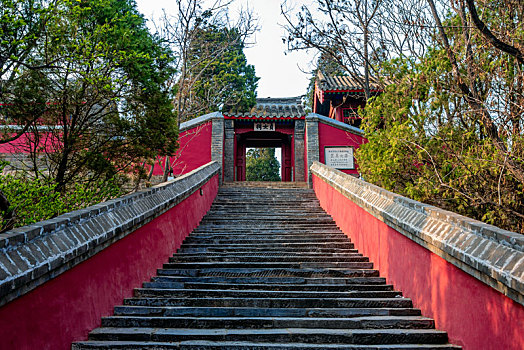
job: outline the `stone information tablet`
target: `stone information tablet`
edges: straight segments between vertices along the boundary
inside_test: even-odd
[[[325,147],[325,164],[336,169],[343,169],[345,170],[350,169],[354,169],[353,147]]]

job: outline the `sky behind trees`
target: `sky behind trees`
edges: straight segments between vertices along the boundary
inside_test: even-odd
[[[249,63],[255,66],[256,74],[261,78],[258,84],[258,97],[291,97],[305,94],[309,83],[309,72],[313,69],[314,53],[298,52],[285,53],[286,46],[282,41],[285,31],[280,25],[285,23],[280,13],[281,0],[250,1],[244,0],[237,0],[230,10],[233,17],[240,6],[252,8],[259,19],[260,30],[256,35],[254,45],[243,50]],[[173,11],[174,1],[168,0],[137,0],[138,9],[149,19],[158,18],[162,13],[163,8],[168,13]]]

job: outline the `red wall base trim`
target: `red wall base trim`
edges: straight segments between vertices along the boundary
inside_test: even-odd
[[[150,279],[156,272],[180,246],[185,237],[198,225],[201,219],[209,209],[218,191],[218,175],[214,175],[203,187],[203,196],[197,191],[178,205],[92,257],[27,294],[0,308],[0,349],[21,350],[70,349],[72,341],[85,340],[89,331],[100,325],[101,317],[111,315],[114,306],[122,303],[123,299],[132,296],[133,288],[140,287],[142,282]]]
[[[447,331],[451,343],[463,346],[465,350],[493,349],[516,350],[524,349],[524,307],[443,259],[385,224],[351,201],[318,177],[313,174],[313,187],[322,207],[331,215],[344,233],[354,242],[357,249],[369,258],[384,277],[407,297],[412,299],[415,307],[420,308],[424,316],[434,318],[438,329]]]

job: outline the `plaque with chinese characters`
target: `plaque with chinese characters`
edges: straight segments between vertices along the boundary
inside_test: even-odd
[[[259,122],[260,123],[255,122],[254,125],[254,131],[275,131],[275,123],[265,122],[267,123]]]
[[[338,169],[354,169],[353,147],[325,147],[325,164],[331,167]]]

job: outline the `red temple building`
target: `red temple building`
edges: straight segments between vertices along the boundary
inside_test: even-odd
[[[315,84],[313,103],[313,112],[356,127],[360,127],[361,119],[358,114],[358,108],[366,106],[364,87],[355,79],[349,76],[332,75],[334,76],[325,75],[319,71]],[[379,82],[374,78],[370,77],[370,90],[371,96],[376,96],[382,92]]]

